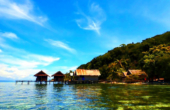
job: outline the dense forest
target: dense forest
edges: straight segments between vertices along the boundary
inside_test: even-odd
[[[170,32],[166,32],[166,33],[152,37],[142,41],[142,42],[126,44],[121,44],[120,46],[113,49],[109,51],[103,55],[101,55],[93,59],[89,62],[78,67],[80,69],[99,69],[101,73],[100,79],[106,79],[110,78],[114,79],[119,78],[122,74],[123,71],[127,71],[129,69],[141,69],[145,71],[148,75],[148,78],[158,77],[164,77],[166,81],[167,80],[170,80]]]

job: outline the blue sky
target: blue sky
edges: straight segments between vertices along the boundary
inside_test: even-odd
[[[0,0],[0,77],[6,77],[16,79],[33,79],[33,75],[42,69],[50,75],[58,71],[67,72],[70,70],[75,70],[79,66],[88,62],[97,56],[101,55],[114,48],[123,44],[140,42],[145,39],[164,32],[169,31],[170,25],[170,1],[166,0],[95,0],[22,0]]]

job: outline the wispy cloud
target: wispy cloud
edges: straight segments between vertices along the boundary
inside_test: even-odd
[[[31,75],[36,73],[36,72],[40,70],[39,67],[44,68],[49,65],[56,61],[58,61],[60,59],[59,57],[47,56],[31,53],[21,49],[13,47],[9,45],[4,43],[5,42],[0,42],[0,46],[3,50],[3,51],[0,55],[0,76],[7,77],[15,79],[19,78],[23,78]],[[11,54],[12,52],[12,56]]]
[[[16,56],[6,55],[4,51],[3,53],[5,54],[1,55],[0,56],[0,74],[1,72],[0,76],[16,79],[21,79],[27,77],[36,73],[41,69],[37,69],[39,68],[40,65],[42,70],[43,67],[44,69],[44,66],[47,66],[54,62],[59,60],[60,58],[53,57],[49,56],[45,56],[33,54],[24,55],[18,56],[20,57]],[[18,54],[20,54],[19,52]]]
[[[4,37],[12,39],[18,39],[17,35],[14,33],[10,32],[6,32],[2,33],[0,31],[0,37]]]
[[[50,64],[55,61],[57,61],[61,58],[48,56],[34,54],[33,54],[28,55],[26,57],[30,59],[35,59],[40,62],[41,62],[42,65],[46,66]]]
[[[45,39],[45,41],[54,46],[60,48],[64,49],[72,53],[76,53],[76,50],[70,47],[66,44],[60,41],[56,41],[51,39]]]
[[[1,48],[0,50],[0,54],[2,52]]]
[[[28,55],[20,55],[19,57],[17,56],[6,55],[5,53],[2,55],[0,55],[0,61],[7,64],[11,65],[16,66],[19,68],[23,68],[21,69],[26,68],[24,69],[29,68],[35,68],[41,65],[43,66],[47,66],[51,64],[52,62],[57,61],[61,58],[52,57],[50,56],[46,56],[34,54],[29,54],[28,52]]]
[[[50,64],[55,61],[57,61],[61,58],[57,57],[47,56],[36,54],[31,53],[24,50],[13,47],[4,43],[5,42],[0,42],[0,47],[4,49],[5,51],[6,52],[2,52],[4,53],[0,55],[0,61],[5,63],[8,64],[14,65],[24,68],[34,68],[40,65],[46,66]],[[13,55],[6,54],[7,50],[8,51],[13,53]]]
[[[33,76],[33,74],[37,73],[39,70],[40,69],[21,69],[17,67],[13,66],[11,66],[4,64],[0,63],[0,73],[1,73],[0,75],[1,77],[5,77],[15,79],[20,79],[30,76],[30,75]]]
[[[89,9],[89,13],[87,14],[84,13],[84,11],[83,13],[79,7],[77,15],[78,14],[82,16],[82,18],[80,19],[76,19],[76,22],[79,27],[85,30],[92,30],[96,32],[100,35],[101,24],[106,20],[106,16],[103,10],[100,6],[95,3],[92,3]]]
[[[47,18],[43,16],[38,16],[32,13],[34,11],[33,8],[33,4],[29,1],[31,0],[25,0],[27,1],[23,4],[18,3],[11,0],[0,0],[0,17],[5,17],[11,19],[21,19],[30,21],[42,26],[43,26],[43,24],[46,20],[47,22]]]

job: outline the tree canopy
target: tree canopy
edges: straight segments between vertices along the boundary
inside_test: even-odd
[[[166,77],[170,79],[170,75],[168,74],[170,65],[169,51],[170,39],[170,32],[167,32],[161,35],[157,35],[153,37],[142,41],[143,42],[133,43],[133,42],[126,45],[127,44],[121,44],[120,46],[108,51],[108,52],[103,55],[96,57],[86,64],[83,64],[78,67],[80,69],[99,69],[101,73],[100,79],[105,79],[109,77],[116,77],[117,72],[115,71],[120,71],[120,69],[123,69],[123,71],[127,71],[129,69],[142,69],[146,71],[148,75],[148,77],[152,77],[155,75],[157,75],[159,77],[163,77],[168,76]],[[112,72],[109,71],[114,71]]]

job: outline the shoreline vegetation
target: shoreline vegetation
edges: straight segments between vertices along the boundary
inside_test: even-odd
[[[164,82],[169,82],[170,80],[170,33],[169,31],[160,35],[157,35],[151,38],[147,38],[147,39],[141,42],[125,44],[121,44],[120,46],[108,51],[108,52],[104,54],[94,58],[89,62],[85,64],[80,65],[77,69],[97,69],[100,71],[101,75],[98,80],[110,80],[114,81],[115,79],[118,83],[120,79],[121,80],[123,73],[128,71],[129,70],[140,70],[144,71],[148,75],[147,78],[140,79],[140,77],[133,75],[129,75],[129,77],[126,77],[125,80],[140,80],[152,82],[158,79],[162,78]]]
[[[103,81],[101,82],[97,82],[100,84],[121,84],[125,85],[123,84],[132,85],[145,85],[154,84],[152,83],[146,82],[148,83],[144,82],[136,82],[132,83],[120,82],[116,82],[112,81],[112,82]],[[159,83],[154,83],[157,84],[161,84]],[[166,84],[166,83],[165,82],[165,84]]]
[[[136,82],[130,83],[122,82],[108,81],[101,81],[97,82],[100,84],[104,84],[117,85],[170,85],[170,82]]]

